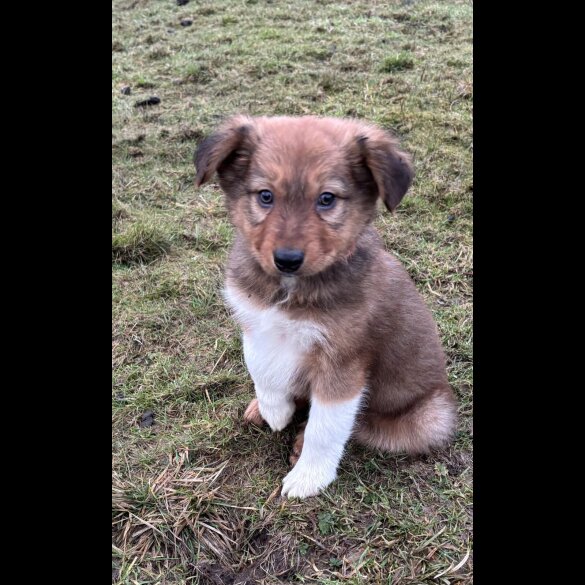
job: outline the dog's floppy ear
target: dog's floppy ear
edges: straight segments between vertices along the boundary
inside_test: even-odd
[[[211,179],[217,170],[221,183],[223,178],[228,181],[235,178],[244,173],[247,168],[252,151],[253,142],[252,137],[253,128],[251,119],[244,116],[237,116],[228,120],[214,133],[201,142],[194,155],[194,162],[197,172],[195,180],[196,187],[200,186]]]
[[[410,156],[406,153],[399,149],[397,140],[388,133],[376,128],[372,128],[358,136],[357,141],[362,156],[374,179],[380,196],[389,210],[393,212],[400,202],[412,183],[414,172]]]

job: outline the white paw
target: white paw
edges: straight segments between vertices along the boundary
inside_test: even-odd
[[[302,463],[302,456],[297,464],[288,474],[283,481],[282,496],[305,498],[317,495],[336,479],[336,470],[329,470],[322,466],[313,466]]]
[[[276,406],[268,406],[259,401],[259,409],[263,419],[268,423],[268,424],[273,432],[280,431],[286,427],[292,419],[295,411],[295,407],[294,402],[292,403],[285,402]]]

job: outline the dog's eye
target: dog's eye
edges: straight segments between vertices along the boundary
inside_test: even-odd
[[[319,197],[317,202],[318,208],[323,209],[328,209],[332,208],[335,202],[336,198],[334,194],[327,192],[323,192]]]
[[[258,200],[261,206],[265,207],[269,207],[273,202],[273,195],[271,191],[267,190],[261,190],[258,194]]]

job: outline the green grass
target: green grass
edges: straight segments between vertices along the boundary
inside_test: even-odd
[[[317,2],[300,0],[292,4],[273,0],[191,2],[179,8],[172,0],[114,0],[112,52],[113,154],[112,192],[113,288],[113,582],[126,584],[283,583],[411,584],[472,582],[472,104],[472,5],[466,1]],[[276,434],[242,425],[241,416],[254,391],[243,362],[239,334],[221,299],[222,270],[233,234],[216,184],[195,191],[192,157],[196,145],[224,116],[239,112],[262,115],[307,114],[360,117],[397,132],[416,162],[416,180],[394,217],[381,212],[375,223],[387,247],[403,262],[434,314],[447,352],[450,381],[458,397],[461,420],[454,445],[424,459],[387,455],[350,444],[337,480],[322,496],[305,501],[281,501],[276,493],[286,472],[295,426]],[[145,410],[154,410],[155,425],[142,429],[138,424]],[[160,105],[135,109],[134,102],[156,94]],[[180,18],[193,18],[193,26],[181,27]],[[128,84],[131,96],[120,92]]]
[[[395,71],[399,71],[407,69],[413,69],[415,64],[412,56],[407,52],[402,52],[395,55],[389,56],[384,59],[381,68],[381,72],[389,73]]]
[[[127,216],[125,209],[114,202],[112,215],[115,230],[112,237],[112,259],[114,263],[125,264],[149,263],[166,254],[172,246],[173,234],[158,221],[151,219],[131,223],[124,229],[120,229],[120,220]]]

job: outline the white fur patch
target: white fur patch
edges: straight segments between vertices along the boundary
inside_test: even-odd
[[[225,299],[232,309],[236,318],[244,328],[243,339],[244,355],[247,367],[254,382],[260,413],[274,432],[282,430],[291,420],[295,410],[291,384],[295,377],[300,363],[307,352],[311,350],[315,344],[325,339],[319,326],[312,322],[303,320],[291,320],[280,308],[259,309],[250,302],[235,288],[226,285],[224,292]]]
[[[311,405],[309,420],[304,433],[304,441],[301,455],[296,465],[283,480],[282,496],[305,498],[316,495],[336,479],[338,466],[343,454],[345,446],[351,434],[364,392],[362,391],[357,397],[343,402],[331,403],[323,403],[313,398]]]

